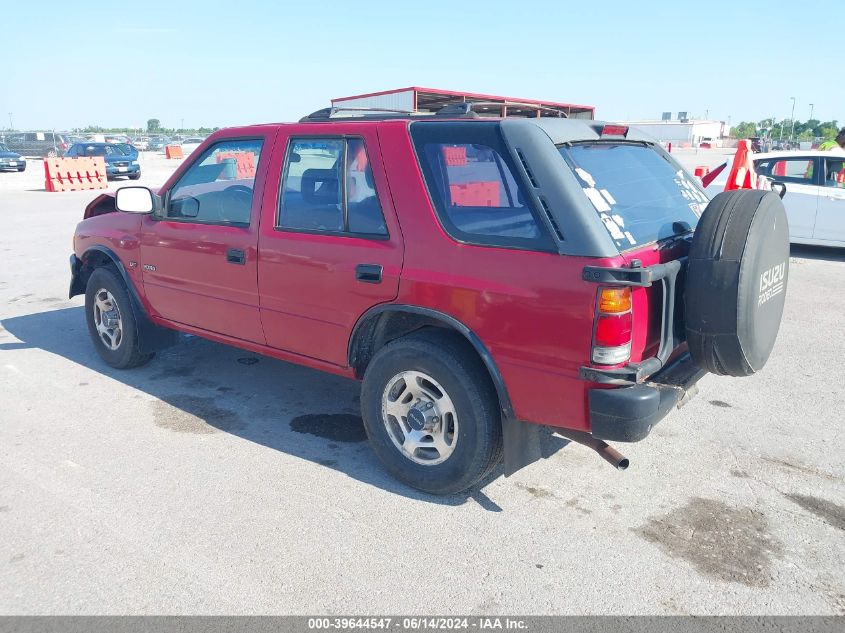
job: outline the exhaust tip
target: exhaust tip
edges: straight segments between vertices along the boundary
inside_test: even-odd
[[[617,462],[616,467],[619,470],[626,470],[629,466],[630,463],[628,458],[623,458]]]

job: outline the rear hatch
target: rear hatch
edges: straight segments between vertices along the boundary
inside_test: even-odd
[[[684,258],[689,250],[692,234],[709,200],[699,183],[674,161],[659,145],[626,139],[627,127],[607,125],[599,140],[566,143],[558,146],[558,150],[577,178],[605,229],[611,237],[627,267],[634,268],[663,264]],[[661,340],[661,327],[664,322],[666,282],[632,288],[633,326],[631,340],[631,363],[656,356]],[[666,297],[671,301],[673,337],[671,347],[677,354],[683,346],[683,268],[675,280],[674,299]]]

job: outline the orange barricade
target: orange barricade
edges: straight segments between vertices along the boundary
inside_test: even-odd
[[[774,167],[772,171],[772,175],[777,176],[786,176],[787,174],[786,167],[787,169],[786,161],[782,160],[775,163]]]
[[[757,178],[755,173],[752,159],[753,153],[751,149],[751,142],[748,140],[740,140],[737,147],[737,151],[732,163],[725,186],[724,191],[739,189],[755,189],[757,185]]]
[[[255,177],[255,171],[254,154],[250,152],[222,152],[216,155],[216,162],[221,164],[224,160],[231,159],[236,160],[236,179],[251,179]]]
[[[467,156],[465,147],[443,147],[443,153],[445,160],[447,166],[463,166],[467,164]]]
[[[702,178],[708,174],[710,170],[708,166],[697,166],[694,171],[694,175],[700,178]]]
[[[45,190],[49,192],[103,189],[108,187],[105,163],[103,157],[84,157],[80,158],[49,158],[44,160],[45,178]]]
[[[490,207],[499,206],[500,202],[500,183],[495,181],[473,182],[455,184],[450,184],[450,190],[452,205],[459,206]]]
[[[165,147],[165,153],[167,159],[178,158],[184,158],[182,147],[178,145],[169,145]]]

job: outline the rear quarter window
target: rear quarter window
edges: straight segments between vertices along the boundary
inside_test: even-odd
[[[420,166],[435,210],[444,229],[456,240],[474,244],[543,250],[552,249],[553,243],[524,193],[524,189],[513,163],[495,124],[479,123],[414,123],[410,128]]]
[[[709,200],[699,184],[683,170],[670,163],[663,155],[650,146],[638,143],[610,142],[586,142],[562,146],[559,151],[580,182],[585,195],[596,209],[600,219],[618,248],[622,251],[670,237],[678,233],[693,229]]]

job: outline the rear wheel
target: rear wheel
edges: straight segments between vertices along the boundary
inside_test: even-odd
[[[451,494],[470,488],[490,472],[501,458],[501,421],[497,396],[484,365],[462,337],[446,331],[426,330],[396,340],[383,347],[370,362],[364,377],[361,400],[364,423],[373,449],[389,472],[409,486],[434,494]]]
[[[106,363],[115,368],[122,369],[135,367],[148,363],[155,353],[143,353],[139,350],[136,324],[128,292],[122,280],[111,268],[104,267],[95,269],[88,280],[85,305],[88,329],[97,352]]]

